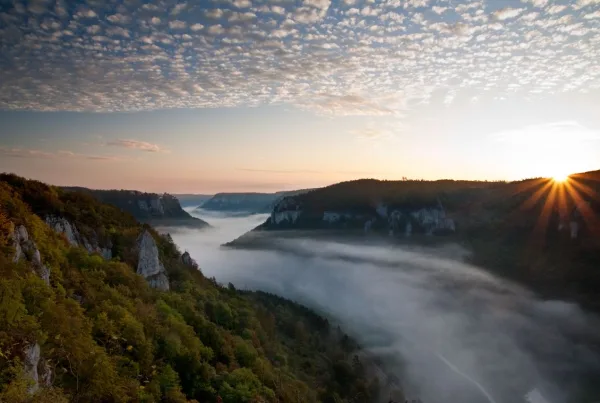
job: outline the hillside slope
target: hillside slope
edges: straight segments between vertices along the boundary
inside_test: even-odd
[[[213,195],[201,194],[173,194],[173,196],[177,198],[179,202],[182,207],[196,207],[201,205],[213,197]]]
[[[7,174],[0,182],[0,402],[226,402],[368,402],[377,400],[378,380],[369,376],[369,364],[355,342],[310,310],[287,300],[264,293],[238,291],[231,285],[224,287],[204,277],[188,253],[181,253],[168,235],[159,235],[152,227],[138,223],[132,216],[111,205],[100,203],[88,193],[65,190]]]
[[[572,175],[565,184],[546,179],[536,179],[507,183],[501,182],[443,181],[391,181],[361,180],[341,183],[292,197],[287,197],[276,205],[267,221],[253,232],[275,236],[287,236],[301,230],[313,237],[323,235],[377,238],[398,243],[438,244],[443,241],[460,243],[472,252],[471,261],[502,275],[523,282],[542,292],[558,297],[575,297],[600,309],[600,303],[597,297],[600,291],[600,226],[600,171]],[[250,236],[234,241],[234,245],[246,246],[255,241]]]
[[[103,203],[114,205],[120,209],[133,215],[137,220],[157,226],[180,226],[194,228],[204,228],[210,225],[206,222],[192,216],[183,210],[178,199],[174,196],[166,193],[161,195],[154,193],[147,193],[131,190],[97,190],[79,187],[66,187],[65,190],[87,193],[91,195]]]

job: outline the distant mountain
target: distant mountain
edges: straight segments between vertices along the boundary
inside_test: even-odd
[[[213,195],[201,194],[173,194],[173,196],[177,198],[180,203],[182,207],[196,207],[201,205],[208,200],[213,197]]]
[[[229,212],[254,214],[261,213],[268,213],[272,210],[276,203],[285,197],[296,195],[306,192],[310,190],[296,190],[294,191],[284,191],[273,193],[218,193],[199,207],[202,209],[207,210]]]
[[[148,193],[132,190],[97,190],[80,187],[63,187],[68,191],[77,191],[89,194],[101,202],[113,205],[126,212],[131,213],[138,221],[149,223],[156,226],[180,226],[194,228],[200,228],[209,227],[208,223],[200,219],[193,217],[183,210],[178,200],[175,196],[165,193],[161,195],[154,193]]]
[[[230,244],[240,246],[267,246],[273,237],[294,236],[299,233],[311,236],[342,236],[378,238],[394,242],[428,244],[452,242],[461,244],[471,252],[471,262],[507,277],[524,283],[539,291],[558,297],[574,297],[600,308],[600,203],[600,171],[572,175],[567,182],[561,183],[548,179],[533,179],[514,182],[442,181],[394,181],[360,180],[341,183],[293,196],[285,197],[276,204],[266,222],[247,235]]]

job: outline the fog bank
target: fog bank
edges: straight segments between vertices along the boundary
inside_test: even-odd
[[[424,403],[525,402],[524,395],[536,388],[549,403],[591,403],[600,399],[600,395],[582,394],[587,381],[600,378],[600,357],[592,345],[600,345],[598,319],[570,303],[538,300],[531,292],[457,260],[428,253],[424,250],[370,245],[364,246],[304,239],[279,241],[286,251],[263,251],[220,248],[221,244],[232,240],[264,221],[267,216],[229,217],[216,213],[203,213],[199,215],[215,228],[202,231],[168,229],[174,241],[196,259],[204,274],[223,283],[232,282],[236,287],[269,291],[308,305],[338,320],[346,331],[361,342],[371,352],[382,357],[401,381],[410,398],[420,397]]]

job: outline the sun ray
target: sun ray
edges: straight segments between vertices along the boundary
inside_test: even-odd
[[[600,195],[587,185],[576,180],[572,180],[568,183],[578,190],[583,193],[584,193],[588,196],[597,201],[600,201]]]
[[[528,210],[532,208],[542,197],[553,185],[553,184],[550,180],[546,180],[546,181],[542,187],[534,192],[520,207],[521,210]]]
[[[525,192],[540,185],[548,182],[548,179],[540,178],[539,179],[527,180],[517,184],[515,190],[511,193],[511,197],[512,196]]]
[[[598,218],[592,209],[587,201],[583,199],[578,190],[570,183],[568,183],[568,193],[572,198],[574,203],[574,207],[578,210],[582,217],[589,231],[596,233],[600,232],[600,227]]]

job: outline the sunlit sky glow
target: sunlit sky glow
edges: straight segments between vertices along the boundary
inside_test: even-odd
[[[478,1],[434,0],[162,1],[144,2],[135,0],[71,2],[59,0],[33,0],[0,3],[0,169],[58,184],[179,192],[209,192],[244,190],[269,191],[317,186],[363,177],[388,179],[413,178],[515,179],[536,176],[554,176],[600,168],[600,0],[490,0]]]

